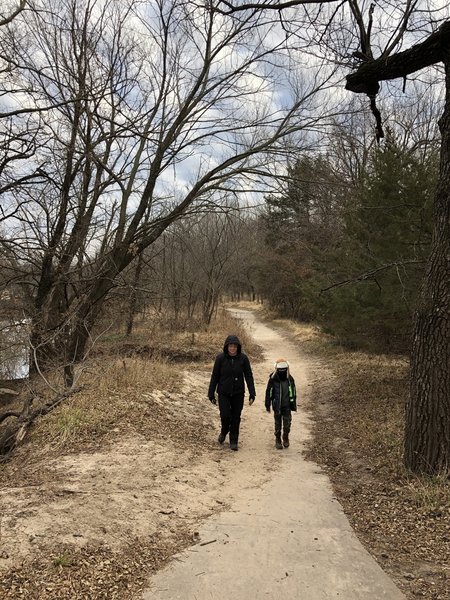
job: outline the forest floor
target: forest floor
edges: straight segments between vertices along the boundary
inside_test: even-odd
[[[199,542],[198,527],[205,519],[232,506],[235,496],[226,484],[236,473],[236,455],[216,445],[218,411],[206,401],[206,387],[213,358],[231,325],[225,321],[208,340],[195,333],[181,340],[179,353],[164,360],[145,344],[135,342],[134,354],[124,350],[112,360],[105,347],[91,362],[83,391],[39,423],[7,463],[0,466],[0,598],[55,599],[137,599],[148,585],[149,577],[169,562],[181,550]],[[284,330],[289,339],[328,371],[326,378],[316,371],[307,406],[313,421],[307,456],[323,466],[333,483],[334,490],[361,541],[408,598],[449,599],[450,495],[448,481],[414,479],[401,469],[401,407],[407,367],[403,358],[369,356],[337,349],[313,329],[280,321],[274,324]],[[273,452],[239,464],[238,487],[258,488],[271,477],[282,455]],[[262,353],[237,325],[233,325],[255,364]],[[248,433],[249,418],[244,411],[243,440]],[[267,423],[268,444],[272,445],[271,425]],[[262,402],[263,390],[259,389],[257,401]]]

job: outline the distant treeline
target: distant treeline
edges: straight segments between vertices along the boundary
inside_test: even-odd
[[[127,275],[129,286],[122,301],[133,305],[130,316],[150,307],[160,312],[168,308],[173,316],[168,327],[182,327],[195,316],[208,324],[221,299],[225,297],[261,299],[281,316],[317,323],[348,347],[387,352],[408,352],[414,307],[431,241],[431,211],[439,159],[432,144],[424,152],[423,145],[406,145],[390,134],[382,145],[370,148],[350,165],[347,152],[308,153],[302,156],[289,168],[278,193],[266,195],[264,207],[252,212],[240,210],[236,204],[227,206],[219,213],[214,212],[198,215],[173,225],[143,258],[143,265],[133,264]]]

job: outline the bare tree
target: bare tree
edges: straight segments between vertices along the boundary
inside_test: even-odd
[[[65,364],[67,385],[73,381],[73,364],[83,358],[92,328],[108,293],[114,287],[117,276],[174,221],[206,205],[214,205],[222,190],[254,188],[256,176],[264,172],[264,153],[277,152],[281,141],[301,130],[316,130],[324,116],[314,109],[314,94],[330,84],[330,68],[311,78],[301,77],[288,53],[300,51],[295,34],[284,31],[276,19],[249,15],[243,18],[225,17],[213,2],[194,4],[181,0],[152,3],[107,1],[101,5],[93,0],[53,0],[44,4],[35,1],[25,21],[18,15],[13,23],[20,23],[20,36],[12,25],[2,37],[2,53],[23,95],[36,110],[44,108],[37,161],[45,161],[45,180],[25,194],[18,190],[5,198],[13,213],[7,225],[22,261],[32,262],[35,281],[32,342],[34,363],[60,360]],[[285,70],[290,60],[291,72]]]
[[[226,292],[236,272],[243,266],[238,257],[242,255],[243,240],[242,242],[243,224],[239,208],[224,205],[220,211],[210,211],[191,216],[170,226],[164,236],[164,253],[160,253],[152,263],[151,267],[155,270],[160,294],[172,318],[173,327],[183,326],[199,315],[202,325],[209,325],[216,310],[221,296]]]
[[[225,210],[220,213],[207,214],[198,220],[188,250],[196,267],[201,286],[201,292],[202,314],[204,323],[209,325],[217,308],[221,295],[226,292],[236,268],[236,258],[241,252],[240,235],[242,230],[240,216],[236,210]]]
[[[20,0],[17,6],[12,8],[11,11],[5,14],[3,11],[0,14],[0,27],[8,24],[25,9],[27,3],[26,0]]]

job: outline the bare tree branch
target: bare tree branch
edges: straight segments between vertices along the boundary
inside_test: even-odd
[[[387,57],[383,56],[375,60],[363,64],[354,72],[347,76],[346,89],[356,93],[364,93],[370,96],[378,92],[380,81],[403,78],[424,68],[435,64],[444,61],[450,45],[450,22],[448,21],[441,25],[439,29],[422,42],[413,46],[407,50]]]
[[[18,418],[21,414],[20,412],[12,411],[8,411],[0,415],[0,423],[1,423],[8,418],[13,416],[14,417]]]
[[[290,0],[283,2],[279,2],[271,0],[264,0],[260,2],[246,3],[235,5],[233,3],[226,0],[220,0],[219,4],[223,4],[227,10],[221,11],[225,14],[230,14],[250,10],[275,10],[280,11],[284,9],[295,7],[295,6],[306,5],[331,4],[338,0],[323,0],[319,2],[316,0]]]
[[[370,40],[370,34],[372,23],[372,18],[374,6],[372,3],[369,13],[369,24],[366,31],[362,14],[357,0],[348,0],[352,12],[359,31],[362,57],[363,60],[373,60],[373,55]]]
[[[23,407],[20,413],[16,413],[10,412],[0,415],[0,423],[10,416],[17,417],[16,421],[6,427],[0,436],[0,455],[3,455],[1,460],[5,461],[18,444],[24,439],[30,427],[36,419],[47,414],[56,408],[69,397],[79,392],[81,388],[77,387],[59,394],[41,406],[32,411],[31,407],[36,397],[33,395],[25,399]]]
[[[386,57],[390,55],[394,49],[401,41],[407,29],[409,20],[412,14],[418,3],[418,0],[407,0],[407,2],[402,19],[398,26],[396,31],[382,53],[382,57]]]
[[[377,274],[386,270],[396,268],[410,264],[424,264],[426,260],[415,259],[411,259],[407,260],[393,262],[379,267],[370,271],[368,271],[354,277],[338,282],[320,290],[320,294],[321,293],[328,291],[332,289],[359,282],[374,279]]]
[[[0,21],[0,26],[3,26],[9,23],[17,16],[23,11],[28,1],[24,0],[20,0],[18,8],[10,15],[7,17],[2,18]]]
[[[56,108],[60,108],[78,102],[79,100],[83,100],[83,98],[77,98],[71,99],[58,103],[54,103],[50,105],[42,107],[37,106],[12,110],[7,112],[0,112],[0,118],[4,118],[26,114],[37,114],[41,113],[48,112]]]

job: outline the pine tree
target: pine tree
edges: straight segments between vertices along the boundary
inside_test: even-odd
[[[414,307],[418,286],[423,274],[424,262],[429,251],[431,236],[431,208],[437,173],[437,158],[431,154],[425,162],[412,151],[401,146],[390,133],[382,147],[374,151],[369,172],[367,173],[354,207],[349,208],[345,217],[346,224],[340,260],[341,268],[334,274],[335,280],[357,280],[354,284],[334,291],[325,317],[344,341],[383,350],[404,351],[408,348]]]

